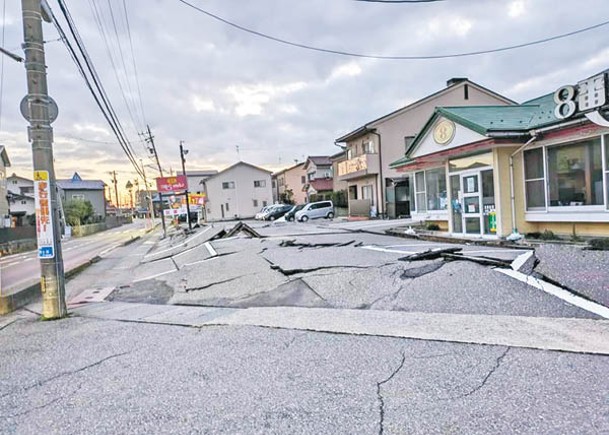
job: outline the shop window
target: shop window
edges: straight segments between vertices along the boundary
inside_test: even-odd
[[[427,210],[426,206],[425,183],[425,175],[423,171],[415,173],[415,188],[416,208],[417,212],[424,212]]]
[[[603,205],[604,201],[602,152],[600,137],[589,141],[566,145],[547,148],[549,200],[549,205],[553,207]]]
[[[526,206],[527,210],[542,210],[546,208],[545,189],[544,166],[543,148],[539,148],[535,149],[524,151]]]
[[[425,181],[427,205],[427,210],[447,210],[447,195],[446,176],[444,168],[432,169],[434,170],[425,171]]]

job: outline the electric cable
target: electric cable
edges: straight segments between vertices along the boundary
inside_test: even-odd
[[[52,20],[77,68],[84,80],[95,101],[114,134],[117,138],[119,143],[138,175],[143,176],[141,170],[137,164],[132,148],[125,138],[121,126],[111,105],[107,99],[105,92],[100,84],[96,73],[92,67],[90,59],[86,54],[86,50],[81,46],[82,42],[71,21],[71,17],[68,11],[63,9],[62,1],[58,0],[60,7],[61,8],[71,33],[77,45],[97,90],[99,95],[95,91],[87,74],[85,68],[79,58],[76,51],[69,40],[65,32],[54,14],[52,12]]]
[[[194,5],[185,0],[176,0],[215,20],[242,31],[276,42],[286,45],[313,51],[352,57],[385,60],[425,60],[455,58],[473,56],[507,51],[526,47],[541,44],[571,36],[593,30],[609,24],[609,20],[590,26],[565,33],[533,41],[499,48],[466,52],[438,55],[397,55],[393,56],[377,55],[372,55],[324,48],[291,41],[263,33],[243,26],[228,20]]]

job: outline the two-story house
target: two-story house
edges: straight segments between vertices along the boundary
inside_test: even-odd
[[[303,186],[302,190],[306,193],[307,201],[310,201],[312,195],[315,195],[318,200],[323,198],[325,199],[330,197],[333,191],[333,185],[332,162],[329,156],[309,156],[306,161],[304,167],[307,183]]]
[[[206,210],[206,220],[211,221],[251,218],[264,206],[272,204],[271,171],[241,161],[204,180],[204,191],[207,195]]]
[[[403,157],[415,137],[438,106],[465,106],[512,105],[516,102],[464,78],[449,79],[445,88],[366,124],[336,139],[336,144],[345,144],[348,159],[339,164],[337,178],[348,183],[350,215],[369,215],[371,210],[392,217],[408,216],[415,205],[412,175],[399,172],[390,164]]]
[[[105,190],[106,184],[101,180],[83,180],[79,174],[75,172],[71,179],[58,179],[57,182],[62,203],[72,200],[87,200],[91,202],[96,216],[101,219],[105,219],[106,215],[106,205]]]
[[[33,180],[13,174],[7,178],[7,197],[9,205],[10,215],[13,221],[13,226],[23,226],[29,224],[27,217],[35,214],[34,185]]]
[[[273,174],[273,178],[275,186],[274,199],[276,202],[301,204],[305,202],[307,198],[306,193],[303,188],[307,183],[307,173],[305,169],[305,162],[301,162]]]

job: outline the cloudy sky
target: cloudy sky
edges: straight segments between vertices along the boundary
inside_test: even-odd
[[[125,0],[141,92],[140,103],[122,0],[65,0],[115,109],[139,159],[152,164],[138,135],[147,123],[151,126],[164,170],[179,169],[178,141],[183,140],[188,150],[187,170],[214,168],[221,169],[237,161],[237,145],[242,160],[274,170],[310,155],[335,154],[334,139],[363,124],[442,88],[450,77],[466,77],[519,102],[550,92],[609,67],[608,26],[549,43],[495,54],[434,60],[375,60],[309,51],[273,42],[231,27],[174,0]],[[385,4],[346,0],[189,0],[192,4],[232,22],[272,36],[317,47],[372,55],[399,56],[439,55],[497,48],[536,40],[576,30],[609,20],[609,3],[605,0],[453,0],[414,4]],[[120,186],[135,175],[73,64],[53,25],[45,22],[49,91],[60,107],[60,116],[54,124],[56,169],[58,178],[69,177],[75,170],[88,178],[100,178],[110,184],[109,170],[117,170]],[[31,176],[31,151],[25,135],[27,125],[17,109],[26,89],[24,65],[4,56],[0,143],[6,145],[14,173]],[[22,31],[20,1],[2,0],[4,8],[4,47],[21,55]],[[56,16],[61,16],[57,0],[48,0]],[[114,34],[110,5],[117,25]]]

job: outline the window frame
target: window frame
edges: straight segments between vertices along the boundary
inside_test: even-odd
[[[254,180],[254,188],[266,188],[266,180]]]
[[[558,219],[569,219],[565,216],[576,216],[585,213],[592,213],[601,212],[601,215],[594,216],[605,216],[609,209],[609,134],[596,134],[584,137],[576,138],[560,143],[542,144],[525,149],[521,154],[522,158],[522,176],[523,182],[525,219],[528,221],[539,221],[536,217],[542,214],[553,215]],[[591,141],[600,138],[601,154],[601,169],[603,176],[603,194],[604,204],[596,205],[566,206],[549,206],[550,198],[548,149],[578,144],[584,142]],[[527,209],[526,178],[524,152],[537,148],[543,148],[544,182],[544,195],[546,203],[544,208]],[[590,222],[596,222],[597,220],[591,217]]]
[[[524,193],[524,208],[525,212],[538,212],[543,211],[544,213],[547,209],[548,203],[549,198],[547,184],[547,171],[546,146],[541,146],[537,147],[533,147],[522,151],[522,159],[523,163],[522,167],[523,171],[523,179],[524,183],[523,187]],[[526,161],[524,156],[527,151],[533,151],[541,148],[542,152],[542,178],[526,179]],[[544,200],[544,207],[536,207],[528,208],[527,182],[535,182],[542,181],[544,190],[543,194]]]

